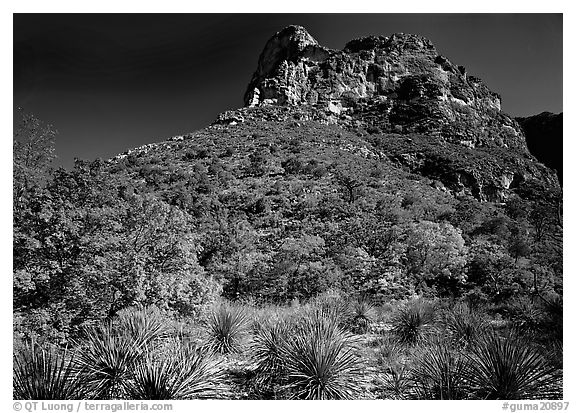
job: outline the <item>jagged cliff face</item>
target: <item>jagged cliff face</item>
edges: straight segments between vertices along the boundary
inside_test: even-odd
[[[348,128],[362,129],[379,134],[380,146],[385,149],[384,156],[417,173],[441,181],[451,190],[468,193],[483,201],[501,202],[508,198],[510,192],[524,181],[537,180],[549,186],[559,186],[555,174],[543,166],[529,153],[523,131],[515,120],[501,111],[500,95],[492,91],[477,78],[468,75],[464,67],[457,66],[438,53],[430,41],[420,36],[409,34],[395,34],[388,37],[372,36],[350,41],[341,52],[321,46],[302,26],[290,26],[274,35],[265,46],[245,96],[245,109],[220,115],[218,123],[238,122],[248,118],[271,116],[276,119],[293,117],[299,120],[318,120]],[[425,142],[418,147],[405,142]],[[271,109],[282,106],[286,111]]]
[[[472,147],[483,146],[494,146],[525,150],[525,141],[518,124],[510,117],[500,112],[500,96],[489,90],[479,79],[467,75],[464,67],[455,65],[438,53],[430,41],[420,36],[408,34],[395,34],[389,37],[373,36],[350,41],[341,52],[322,47],[303,27],[291,26],[274,35],[266,45],[246,94],[244,103],[248,106],[277,105],[303,105],[327,110],[335,122],[349,123],[355,121],[391,132],[424,132],[437,135],[448,141]]]
[[[527,145],[529,149],[539,161],[543,163],[548,167],[556,171],[561,183],[563,174],[562,172],[563,164],[562,156],[563,152],[563,113],[555,114],[548,112],[544,112],[537,115],[521,118],[515,118],[521,126],[526,137]]]

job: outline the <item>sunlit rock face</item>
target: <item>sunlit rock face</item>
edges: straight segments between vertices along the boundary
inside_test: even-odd
[[[229,118],[277,120],[293,118],[299,121],[315,121],[339,125],[350,130],[368,131],[376,145],[382,148],[383,155],[413,172],[437,180],[454,193],[470,194],[482,201],[504,202],[519,185],[534,181],[553,187],[559,186],[557,176],[533,157],[528,150],[524,133],[516,121],[501,111],[501,98],[476,77],[469,75],[464,67],[455,64],[440,54],[429,40],[418,35],[398,33],[390,36],[370,36],[349,41],[343,50],[334,50],[321,46],[302,26],[289,26],[274,35],[265,46],[244,98],[245,108],[221,115],[218,122],[227,123]]]
[[[310,106],[325,110],[336,121],[347,123],[354,121],[386,131],[403,132],[426,132],[469,147],[486,146],[525,149],[524,137],[517,123],[510,117],[500,111],[501,104],[499,95],[491,91],[477,78],[468,75],[464,67],[455,65],[439,54],[429,40],[421,36],[400,33],[389,36],[370,36],[348,42],[342,51],[332,50],[322,46],[301,26],[289,26],[273,36],[265,46],[245,96],[245,106],[281,105]]]

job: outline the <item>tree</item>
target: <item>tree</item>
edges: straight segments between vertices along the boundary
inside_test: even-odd
[[[19,124],[14,131],[13,150],[13,175],[14,207],[16,211],[20,207],[24,197],[34,187],[40,186],[45,181],[46,173],[55,157],[55,150],[54,143],[56,132],[51,125],[47,125],[32,115],[25,113],[19,108],[21,119]]]
[[[166,311],[179,316],[198,315],[212,300],[218,292],[217,282],[205,273],[197,258],[200,248],[195,231],[193,218],[176,207],[171,206],[151,195],[118,195],[125,182],[109,174],[101,162],[78,162],[72,171],[57,170],[40,196],[32,200],[31,207],[22,213],[21,228],[14,238],[14,306],[22,325],[32,324],[34,333],[52,335],[53,339],[62,341],[77,333],[82,326],[112,316],[121,309],[137,304],[148,305],[153,304]]]
[[[405,260],[409,275],[415,276],[421,284],[437,288],[441,293],[454,292],[455,288],[466,280],[465,267],[468,251],[460,230],[447,223],[438,223],[427,221],[410,224],[407,229],[405,241],[406,245]]]

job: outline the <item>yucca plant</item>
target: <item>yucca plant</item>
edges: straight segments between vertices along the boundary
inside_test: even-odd
[[[247,335],[248,325],[248,318],[242,308],[228,304],[220,304],[212,313],[208,321],[208,335],[209,347],[214,351],[221,354],[238,353],[242,348]]]
[[[127,397],[127,389],[135,368],[146,355],[148,343],[133,337],[129,334],[119,334],[109,322],[100,326],[93,327],[86,331],[84,339],[79,346],[78,365],[82,383],[88,394],[88,398],[107,399],[118,399]]]
[[[369,329],[371,325],[376,319],[377,314],[374,305],[368,300],[364,298],[360,298],[352,301],[349,306],[350,318],[350,325],[353,332],[360,334],[365,334]]]
[[[483,335],[489,325],[485,318],[481,314],[474,311],[466,303],[459,303],[447,312],[445,320],[446,330],[450,338],[457,346],[466,348],[475,343],[477,339]]]
[[[512,333],[502,337],[492,332],[485,335],[472,350],[470,358],[471,366],[470,382],[477,397],[484,399],[534,399],[557,398],[562,396],[561,377],[559,371],[555,368],[528,342]]]
[[[281,347],[281,356],[285,370],[286,388],[290,398],[299,399],[352,399],[357,397],[362,391],[363,370],[359,358],[355,352],[355,347],[352,336],[341,329],[333,319],[323,317],[320,313],[312,313],[303,320]]]
[[[434,305],[421,299],[417,299],[407,303],[393,314],[391,319],[392,331],[402,343],[414,344],[427,338],[436,331],[436,309]]]
[[[451,400],[466,399],[469,394],[469,359],[464,356],[460,351],[451,348],[446,342],[436,341],[428,348],[418,355],[414,361],[414,367],[412,371],[412,376],[413,386],[412,391],[416,398],[430,400]]]
[[[43,348],[33,343],[26,343],[15,354],[13,360],[13,398],[19,400],[54,400],[83,399],[84,395],[81,384],[78,378],[74,355],[66,350],[62,350],[51,346]]]
[[[177,343],[176,348],[163,354],[148,354],[135,369],[133,379],[127,387],[127,394],[131,399],[142,400],[168,400],[191,399],[208,399],[217,398],[220,394],[223,374],[219,364],[210,353],[206,353],[191,346]]]

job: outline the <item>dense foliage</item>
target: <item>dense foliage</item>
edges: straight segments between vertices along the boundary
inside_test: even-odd
[[[220,353],[254,351],[262,356],[255,386],[269,396],[328,398],[356,397],[360,389],[341,387],[355,373],[355,353],[344,331],[304,330],[285,341],[282,326],[255,328],[254,342],[244,343],[248,333],[245,314],[233,305],[279,306],[312,301],[332,290],[353,298],[337,328],[365,335],[376,318],[376,306],[391,304],[399,308],[391,320],[391,334],[405,346],[420,345],[439,333],[437,322],[445,326],[452,348],[432,348],[437,356],[419,370],[421,394],[432,397],[461,397],[446,390],[461,378],[433,376],[441,362],[456,374],[472,359],[451,351],[467,351],[478,338],[473,331],[487,324],[469,311],[482,306],[492,317],[512,322],[540,343],[550,340],[561,348],[562,246],[561,193],[528,181],[511,190],[505,203],[482,202],[463,192],[452,191],[424,174],[411,173],[380,150],[392,154],[402,138],[372,135],[361,128],[349,130],[312,121],[247,121],[238,125],[216,125],[184,137],[137,149],[108,161],[77,161],[73,170],[51,169],[53,130],[32,117],[26,117],[14,136],[14,334],[19,349],[25,341],[61,345],[80,343],[86,363],[128,363],[118,368],[131,377],[108,383],[93,371],[89,391],[104,397],[151,394],[196,397],[184,386],[213,370],[212,359],[184,360],[179,346],[173,360],[163,360],[139,350],[133,339],[108,329],[127,307],[154,305],[162,316],[175,323],[202,322],[211,327],[204,348]],[[308,374],[316,368],[313,363],[321,363],[334,388],[311,389],[314,378]],[[39,365],[53,362],[66,368],[68,358],[29,355],[22,363]],[[466,301],[470,307],[442,315],[442,305],[452,300]],[[405,378],[398,364],[393,364],[395,394],[400,394]],[[208,310],[219,296],[234,302],[212,313]],[[309,352],[311,357],[303,365],[285,354]],[[417,296],[442,300],[400,303]],[[191,375],[165,381],[181,368]],[[298,334],[318,335],[313,343],[298,339]],[[279,380],[263,380],[262,371],[268,371]],[[214,394],[199,384],[198,396]],[[149,368],[138,367],[143,360],[150,360]]]

